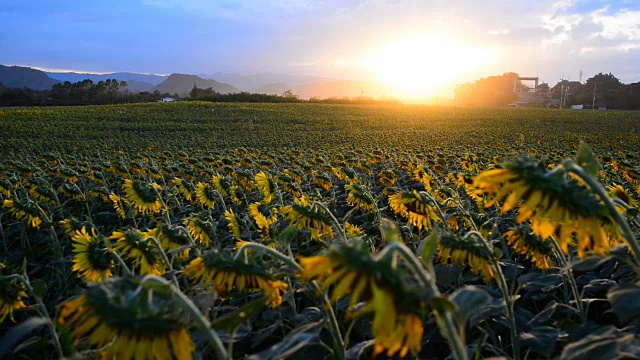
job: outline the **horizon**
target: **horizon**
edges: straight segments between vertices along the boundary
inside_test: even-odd
[[[478,4],[468,0],[456,4],[440,1],[426,3],[415,0],[383,1],[385,0],[310,3],[303,1],[273,0],[265,3],[233,1],[213,5],[201,0],[152,0],[109,2],[52,4],[46,1],[34,1],[27,5],[19,1],[10,0],[0,13],[0,28],[5,35],[20,24],[30,24],[31,28],[8,37],[0,35],[0,48],[8,49],[0,54],[0,63],[31,67],[48,72],[74,72],[98,75],[121,72],[166,76],[173,73],[198,75],[229,74],[247,75],[268,74],[304,75],[344,80],[366,81],[388,86],[392,96],[408,100],[437,97],[451,92],[455,85],[513,71],[523,76],[536,76],[551,86],[563,79],[578,81],[582,70],[582,81],[600,72],[613,74],[625,83],[640,81],[640,70],[637,65],[640,55],[640,3],[627,0],[610,1],[592,0],[547,0],[536,2],[495,0]]]

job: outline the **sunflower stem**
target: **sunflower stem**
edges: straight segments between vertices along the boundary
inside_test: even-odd
[[[513,353],[513,360],[520,360],[520,349],[514,310],[514,302],[509,290],[506,279],[503,273],[498,260],[496,257],[492,257],[491,262],[492,265],[495,270],[495,275],[494,277],[503,295],[505,302],[509,324]],[[482,245],[491,253],[493,253],[493,247],[479,232],[471,231],[464,236],[466,237],[473,236],[477,238]]]
[[[126,275],[130,275],[132,274],[130,270],[123,260],[116,251],[110,251],[110,253],[119,264],[124,271]]]
[[[397,241],[389,244],[385,247],[385,251],[399,253],[407,262],[413,273],[417,275],[419,279],[433,297],[441,296],[434,279],[431,276],[422,266],[420,261],[407,246]],[[447,339],[452,350],[453,355],[455,360],[467,360],[468,357],[464,343],[457,330],[451,313],[447,312],[442,314],[436,310],[433,311],[443,336]]]
[[[194,319],[198,327],[206,334],[216,353],[218,359],[231,359],[220,338],[214,329],[212,329],[210,323],[190,299],[179,290],[175,285],[168,283],[175,297],[185,310],[187,310]],[[146,278],[150,280],[154,278]]]
[[[331,218],[334,223],[334,225],[338,231],[339,236],[341,241],[345,243],[347,242],[346,234],[345,234],[344,230],[336,218],[326,205],[320,202],[313,202],[314,205],[318,206],[324,210]]]
[[[637,262],[640,262],[640,245],[627,221],[616,208],[613,202],[606,192],[603,186],[595,179],[586,172],[583,168],[571,161],[568,161],[563,164],[567,170],[578,176],[589,185],[594,192],[601,198],[614,220],[622,230],[624,236],[631,248],[635,256]]]

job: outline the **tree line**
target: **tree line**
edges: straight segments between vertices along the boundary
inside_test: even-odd
[[[73,83],[66,81],[63,83],[54,84],[50,90],[46,90],[40,91],[27,88],[9,88],[4,86],[0,82],[0,106],[47,106],[70,105],[99,105],[146,102],[153,102],[172,95],[165,93],[158,92],[160,91],[132,93],[127,90],[128,84],[124,81],[119,81],[115,79],[111,79],[94,83],[90,78],[82,81]]]
[[[534,89],[517,80],[519,74],[510,72],[502,75],[483,78],[471,83],[467,83],[457,86],[455,93],[455,101],[458,105],[467,106],[505,106],[516,103],[520,100],[534,101],[537,106],[560,107],[569,107],[573,105],[580,105],[584,108],[601,108],[631,110],[640,110],[640,82],[624,84],[612,74],[599,73],[583,82],[577,81],[561,80],[552,87],[545,83],[540,84]],[[516,81],[517,92],[513,91],[514,81]],[[523,97],[522,93],[534,93]]]

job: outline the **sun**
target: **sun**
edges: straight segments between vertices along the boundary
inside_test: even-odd
[[[472,71],[479,69],[483,65],[489,54],[488,49],[468,46],[441,36],[428,36],[424,35],[405,38],[384,45],[374,51],[366,62],[369,68],[380,77],[381,81],[390,86],[395,95],[404,98],[424,98],[438,95],[446,88],[454,85]]]

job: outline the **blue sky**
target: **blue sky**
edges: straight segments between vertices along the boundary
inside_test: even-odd
[[[437,47],[445,43],[454,43],[466,48],[483,49],[483,60],[466,73],[453,76],[452,82],[465,81],[469,78],[514,71],[527,75],[538,75],[545,81],[555,83],[562,77],[578,80],[578,70],[583,70],[586,78],[598,72],[612,72],[625,82],[640,81],[640,0],[603,1],[599,0],[483,0],[357,0],[337,1],[265,0],[261,1],[151,0],[68,1],[58,0],[0,0],[0,63],[96,72],[125,71],[153,73],[195,73],[236,72],[241,73],[280,72],[366,79],[376,76],[376,70],[369,67],[371,56],[388,44],[423,35],[443,41],[431,47],[431,54],[443,54]],[[429,56],[429,52],[421,52],[419,56]]]

